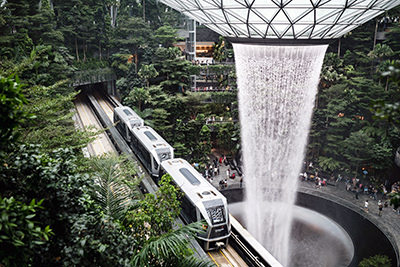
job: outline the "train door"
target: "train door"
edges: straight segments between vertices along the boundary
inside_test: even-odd
[[[129,129],[128,124],[124,124],[125,126],[125,138],[128,142],[132,141],[130,139]]]
[[[156,160],[152,155],[151,157],[152,165],[151,163],[152,169],[152,174],[153,176],[157,176],[159,174],[159,170],[160,166]],[[162,178],[160,176],[158,180]]]

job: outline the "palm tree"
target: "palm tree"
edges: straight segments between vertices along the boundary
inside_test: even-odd
[[[201,226],[205,222],[199,222],[174,229],[167,225],[172,225],[174,221],[173,217],[180,213],[179,202],[177,199],[180,193],[170,184],[171,178],[165,175],[160,183],[160,190],[154,195],[149,194],[139,202],[139,191],[137,187],[140,181],[137,177],[133,178],[131,176],[136,174],[136,165],[122,157],[112,156],[107,155],[96,159],[91,164],[93,168],[95,184],[93,192],[93,196],[102,213],[103,222],[110,223],[119,222],[125,233],[134,237],[136,242],[131,246],[134,253],[132,260],[132,266],[211,266],[211,262],[205,262],[197,259],[192,256],[188,247],[190,238],[192,240],[197,233],[203,231]],[[162,227],[157,228],[153,220],[148,220],[147,216],[155,214],[157,218],[161,219],[161,214],[167,214]],[[134,214],[139,224],[134,224],[135,221],[129,219],[130,214]],[[112,221],[108,220],[109,217]]]
[[[162,235],[153,239],[150,239],[134,257],[132,261],[132,266],[152,266],[156,265],[161,266],[186,266],[190,267],[194,266],[203,267],[214,266],[211,262],[199,260],[193,256],[185,256],[189,243],[190,238],[201,231],[201,225],[205,222],[197,222],[183,226],[180,228]]]
[[[123,220],[128,209],[137,204],[137,200],[139,196],[139,191],[136,189],[140,181],[137,177],[132,178],[132,175],[136,174],[136,168],[131,161],[126,161],[123,157],[111,156],[107,155],[96,159],[91,164],[94,171],[94,178],[95,184],[93,192],[93,197],[101,209],[104,215],[108,216],[116,220]]]

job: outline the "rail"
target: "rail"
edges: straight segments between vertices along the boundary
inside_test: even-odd
[[[158,187],[152,179],[146,174],[145,169],[141,163],[134,154],[113,124],[99,104],[95,97],[92,95],[88,95],[89,102],[99,119],[103,126],[110,135],[111,139],[115,141],[116,148],[130,159],[136,161],[140,169],[139,176],[141,179],[142,187],[148,192],[153,194],[157,191]],[[198,243],[198,242],[192,239],[190,242],[193,249],[198,258],[204,259],[208,259],[207,255]],[[178,218],[175,222],[176,226],[184,224],[182,220]],[[118,101],[114,99],[114,103],[115,107],[120,105]],[[105,99],[109,100],[110,96]]]
[[[245,230],[235,218],[230,215],[230,219],[232,227],[232,233],[229,241],[231,245],[249,266],[265,267],[269,266],[276,267],[282,267],[282,265]],[[129,158],[137,162],[141,169],[140,179],[141,177],[143,186],[148,192],[153,193],[158,189],[158,187],[148,174],[142,170],[146,170],[133,153],[112,122],[93,95],[88,95],[89,102],[101,123],[106,129],[118,150],[123,153]],[[198,257],[205,259],[209,257],[195,240],[191,240],[191,245],[193,246]],[[109,96],[104,97],[115,107],[121,105],[118,100]],[[178,218],[176,222],[178,226],[184,224],[182,220]]]

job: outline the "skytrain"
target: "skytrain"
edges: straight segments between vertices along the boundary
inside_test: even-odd
[[[226,198],[217,190],[196,170],[185,159],[174,158],[174,150],[155,130],[148,126],[144,126],[144,122],[131,108],[124,106],[114,108],[114,123],[116,127],[148,172],[157,183],[163,174],[167,173],[171,176],[174,183],[184,194],[181,200],[181,216],[186,223],[204,220],[207,224],[202,227],[207,231],[205,233],[201,233],[197,236],[206,251],[217,249],[222,246],[226,246],[231,232],[228,207]]]

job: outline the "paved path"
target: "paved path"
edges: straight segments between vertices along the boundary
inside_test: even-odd
[[[367,195],[359,194],[359,199],[355,199],[355,193],[345,190],[345,186],[344,182],[340,182],[337,186],[331,186],[323,187],[320,189],[316,189],[314,182],[309,181],[305,182],[299,182],[299,187],[298,191],[315,195],[329,199],[347,207],[363,215],[385,232],[389,237],[397,246],[398,250],[400,250],[400,215],[392,211],[392,207],[383,208],[382,216],[378,216],[378,201],[372,199]],[[364,203],[367,198],[369,201],[369,211],[367,214],[364,210]],[[380,194],[377,199],[381,199]]]
[[[378,201],[372,199],[368,196],[363,194],[359,194],[359,199],[355,199],[355,193],[345,190],[345,185],[344,181],[339,182],[336,186],[329,185],[316,190],[315,183],[310,181],[299,182],[299,187],[298,191],[318,196],[334,201],[355,211],[363,215],[385,232],[396,246],[400,252],[400,215],[392,211],[392,207],[383,208],[382,216],[378,216]],[[226,170],[230,168],[223,163],[219,166],[220,174],[213,177],[210,181],[216,188],[220,189],[219,182],[227,177]],[[227,189],[240,187],[240,176],[236,174],[236,179],[227,178]],[[369,212],[367,213],[363,210],[365,199],[369,199]],[[243,179],[243,187],[245,187],[245,179]],[[377,199],[381,199],[380,194]]]

